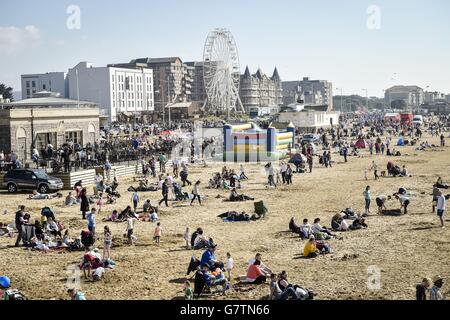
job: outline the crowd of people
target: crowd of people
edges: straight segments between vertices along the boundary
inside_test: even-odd
[[[219,172],[214,173],[207,183],[200,180],[189,181],[189,172],[192,162],[174,158],[169,169],[166,153],[181,141],[169,135],[164,136],[161,128],[154,127],[120,135],[110,134],[97,143],[81,148],[75,144],[67,144],[56,150],[50,145],[44,150],[33,150],[34,160],[39,167],[42,159],[52,158],[63,164],[62,170],[69,172],[74,166],[82,168],[100,164],[105,174],[96,176],[93,194],[89,195],[88,188],[79,180],[63,201],[65,207],[79,206],[84,230],[74,238],[70,237],[71,231],[50,207],[42,207],[39,219],[26,210],[26,205],[21,205],[15,215],[14,225],[1,226],[10,237],[17,230],[16,246],[24,245],[31,249],[46,252],[53,250],[67,250],[84,252],[78,265],[85,278],[91,281],[101,281],[107,270],[115,268],[116,264],[112,258],[114,245],[120,236],[113,234],[109,225],[105,225],[102,232],[97,230],[97,217],[104,213],[104,204],[115,205],[119,197],[117,177],[111,177],[112,163],[126,159],[138,160],[140,164],[141,174],[138,186],[128,188],[130,202],[125,209],[115,208],[102,222],[123,224],[123,237],[128,245],[133,246],[139,241],[135,234],[137,224],[148,222],[154,225],[152,236],[155,246],[159,247],[164,241],[165,234],[160,216],[162,207],[170,208],[172,202],[182,202],[202,206],[207,197],[202,191],[203,187],[230,191],[228,201],[235,202],[256,200],[250,196],[237,191],[245,188],[245,181],[253,179],[242,164],[237,169],[227,165]],[[423,135],[421,129],[394,124],[386,125],[378,116],[360,117],[351,127],[343,124],[328,130],[320,129],[316,132],[320,137],[318,143],[324,152],[317,153],[318,147],[313,143],[298,144],[298,154],[290,159],[267,163],[263,166],[267,177],[266,189],[275,189],[281,184],[292,187],[294,175],[313,171],[315,156],[321,166],[331,169],[336,167],[332,157],[333,148],[347,163],[350,157],[362,157],[357,141],[363,139],[370,157],[393,154],[392,136],[419,138]],[[311,224],[305,217],[299,224],[293,216],[289,222],[289,229],[304,241],[302,255],[306,259],[316,258],[334,252],[331,247],[334,240],[342,240],[340,233],[367,229],[374,197],[378,215],[394,215],[398,212],[406,214],[414,196],[403,187],[391,195],[380,194],[373,196],[369,184],[362,192],[364,211],[359,214],[348,208],[332,216],[330,227],[323,226],[320,217],[315,218]],[[187,227],[183,235],[183,243],[187,250],[203,250],[202,257],[189,266],[189,271],[195,271],[195,284],[193,290],[189,281],[185,281],[183,290],[186,300],[217,288],[225,294],[234,282],[234,260],[228,251],[223,262],[215,256],[218,245],[199,227],[192,234]],[[314,292],[296,284],[289,283],[286,270],[275,272],[264,264],[261,253],[257,253],[248,263],[245,278],[238,282],[244,285],[255,286],[269,283],[269,298],[276,300],[305,300],[314,298]],[[375,158],[365,173],[365,180],[369,180],[368,172],[373,172],[373,179],[377,181],[385,176],[411,177],[405,165],[401,167],[389,160],[386,167],[386,175]],[[443,192],[449,187],[440,177],[434,185],[432,194],[433,210],[439,218],[440,224],[443,229],[446,200],[450,197]],[[433,301],[444,298],[440,290],[444,279],[437,275],[433,280],[426,278],[417,287],[417,299],[424,300],[429,296]],[[6,164],[12,164],[14,168],[22,166],[16,154],[5,155],[0,151],[0,163],[4,169]],[[446,146],[441,122],[429,123],[431,134],[441,136],[441,147]],[[43,201],[62,197],[62,194],[44,195],[34,191],[28,198]],[[157,206],[144,198],[145,192],[161,192],[161,198]],[[84,300],[86,294],[72,287],[67,293],[72,300]],[[0,290],[10,288],[8,277],[0,279]],[[393,198],[399,202],[393,209],[388,209],[389,203]],[[194,129],[186,122],[177,127],[188,130]],[[191,186],[191,192],[184,192],[182,187]],[[101,254],[97,247],[100,242],[103,249]],[[209,143],[214,144],[212,139],[203,144],[203,148]],[[381,139],[387,133],[388,138]]]

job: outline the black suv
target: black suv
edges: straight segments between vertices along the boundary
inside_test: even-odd
[[[48,176],[43,170],[33,169],[14,169],[16,170],[11,170],[6,173],[1,184],[2,189],[8,190],[8,192],[13,193],[17,192],[19,190],[36,190],[40,193],[45,194],[49,193],[50,190],[55,191],[59,190],[63,188],[63,181],[59,178]]]

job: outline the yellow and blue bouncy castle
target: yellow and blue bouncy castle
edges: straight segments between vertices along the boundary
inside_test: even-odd
[[[291,123],[285,131],[278,130],[272,127],[263,130],[253,123],[248,123],[236,125],[226,124],[223,129],[223,153],[222,157],[224,162],[248,162],[271,161],[275,161],[286,156],[290,149],[294,148],[295,128]]]

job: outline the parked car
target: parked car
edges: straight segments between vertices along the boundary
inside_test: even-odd
[[[15,193],[19,190],[36,190],[40,193],[47,194],[51,191],[55,191],[59,190],[63,188],[63,181],[59,178],[49,176],[45,171],[38,169],[15,169],[7,172],[5,175],[1,184],[1,189],[6,190],[11,193]]]
[[[423,124],[423,116],[421,115],[415,115],[412,121],[413,125],[418,126],[424,125]]]
[[[301,142],[302,144],[311,143],[315,143],[319,141],[320,141],[320,136],[316,134],[306,134],[302,137]]]

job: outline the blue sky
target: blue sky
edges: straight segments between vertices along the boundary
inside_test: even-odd
[[[385,88],[394,84],[414,84],[450,94],[450,2],[446,0],[308,0],[208,0],[94,0],[84,1],[46,0],[34,1],[18,0],[10,1],[0,0],[0,80],[20,91],[20,74],[53,71],[65,71],[80,61],[89,60],[99,67],[109,63],[126,62],[137,57],[179,56],[185,61],[202,60],[204,42],[209,30],[218,27],[228,28],[233,34],[239,50],[241,69],[248,65],[253,73],[259,67],[270,75],[276,65],[283,80],[297,80],[305,76],[332,81],[335,87],[342,87],[344,94],[354,93],[364,95],[362,88],[368,88],[369,95],[381,96]],[[69,5],[78,5],[81,10],[81,29],[71,31],[65,26],[69,15],[65,11]],[[368,29],[367,21],[375,16],[366,12],[374,4],[380,9],[379,29]]]

